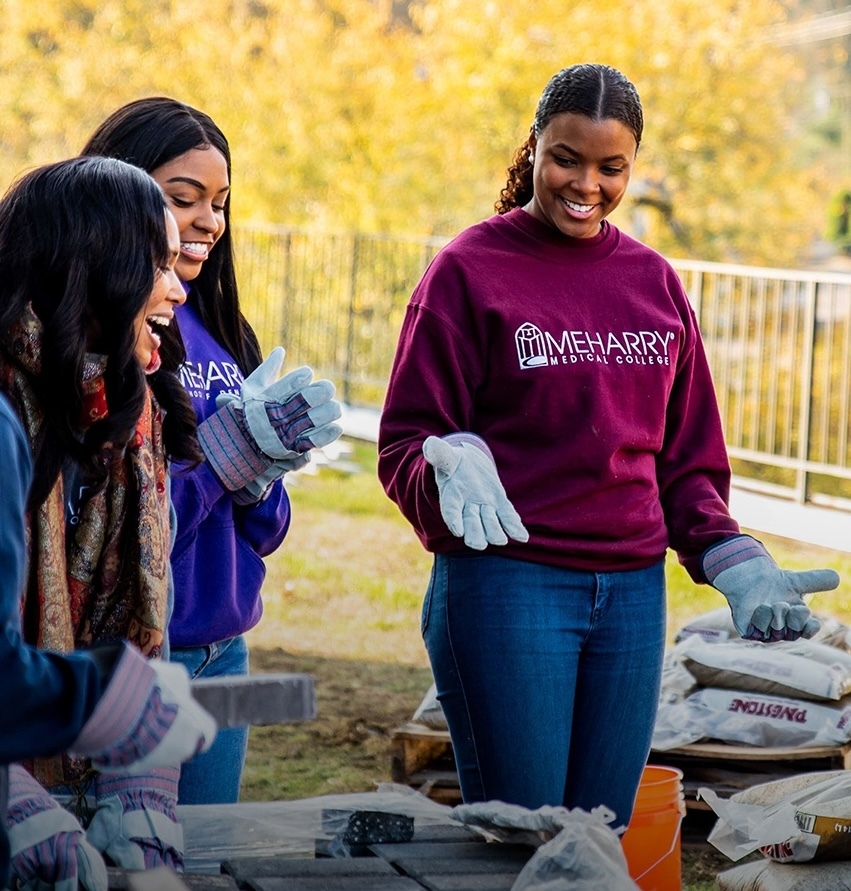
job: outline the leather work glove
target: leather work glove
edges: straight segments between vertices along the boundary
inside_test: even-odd
[[[343,429],[335,422],[342,414],[341,406],[333,397],[335,388],[329,380],[312,381],[313,373],[309,367],[303,366],[276,380],[286,352],[278,346],[264,362],[243,383],[241,395],[221,394],[217,399],[218,411],[199,426],[199,441],[216,474],[227,488],[240,494],[242,504],[258,500],[269,485],[288,471],[299,469],[309,461],[307,454],[311,449],[328,445],[341,435]]]
[[[172,767],[211,747],[215,737],[217,725],[211,715],[192,698],[188,672],[181,664],[146,659],[129,644],[124,643],[106,690],[77,738],[69,748],[72,753],[91,757],[93,767],[102,772],[143,772],[156,767]]]
[[[438,490],[441,514],[450,532],[457,537],[463,537],[465,544],[474,550],[483,550],[489,545],[506,545],[509,538],[522,542],[528,541],[529,535],[515,509],[507,497],[487,445],[476,437],[483,447],[472,444],[467,434],[465,441],[453,441],[430,435],[423,444],[423,454],[427,462],[434,467]]]
[[[106,867],[101,856],[87,840],[83,828],[74,816],[66,810],[20,765],[12,764],[9,768],[9,800],[4,822],[10,841],[12,886],[27,891],[41,891],[46,888],[61,891],[107,891],[108,879]]]
[[[821,626],[803,600],[803,594],[832,590],[839,585],[839,576],[834,570],[822,569],[798,572],[781,570],[761,542],[747,535],[736,535],[709,547],[701,556],[701,564],[706,580],[725,596],[729,603],[734,624],[742,638],[767,642],[812,637]]]
[[[116,866],[130,870],[144,870],[164,866],[177,871],[184,871],[184,843],[183,830],[177,819],[176,808],[179,777],[179,767],[153,769],[145,775],[129,774],[99,774],[95,780],[96,809],[87,829],[87,840]]]

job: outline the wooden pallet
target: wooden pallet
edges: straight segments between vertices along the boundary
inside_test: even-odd
[[[439,803],[454,805],[461,802],[460,790],[449,731],[434,730],[418,723],[408,723],[394,731],[391,741],[391,776],[393,781],[411,786]]]
[[[709,806],[697,799],[697,789],[702,786],[711,788],[720,796],[725,797],[750,786],[803,773],[828,770],[851,769],[851,744],[835,747],[796,748],[739,746],[721,743],[696,743],[663,752],[652,751],[648,761],[653,764],[677,767],[683,771],[683,785],[688,811],[707,811]],[[393,781],[412,786],[436,801],[453,805],[460,802],[460,792],[449,733],[409,722],[393,732],[391,743],[391,773]]]
[[[720,742],[700,742],[665,751],[650,751],[649,763],[680,768],[683,773],[683,786],[687,808],[691,810],[708,810],[708,805],[696,798],[699,787],[709,787],[723,798],[752,786],[804,773],[847,769],[851,768],[851,744],[834,747],[827,746],[806,748],[776,747],[759,747],[727,744]]]

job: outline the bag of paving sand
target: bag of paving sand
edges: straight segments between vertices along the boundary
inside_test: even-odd
[[[717,888],[721,891],[851,891],[851,869],[844,863],[782,864],[770,861],[755,861],[735,867],[719,874],[716,878]]]
[[[704,739],[718,740],[729,743],[766,747],[809,747],[842,745],[851,739],[851,697],[836,703],[829,703],[783,697],[749,691],[708,687],[698,689],[683,701],[670,704],[660,704],[655,721],[652,748],[658,751],[665,751]]]
[[[711,789],[701,787],[697,793],[719,817],[707,840],[733,861],[758,850],[768,859],[781,863],[839,860],[851,860],[851,771],[840,770],[808,773],[761,784],[735,794],[728,799],[722,799]]]
[[[464,824],[482,829],[502,841],[525,843],[538,848],[512,884],[512,891],[635,891],[640,887],[630,878],[626,859],[617,833],[609,826],[616,816],[604,807],[595,808],[592,814],[578,808],[546,806],[533,810],[497,800],[453,807],[452,816]]]
[[[436,686],[433,682],[414,713],[412,721],[418,723],[435,730],[447,730],[448,726],[440,703],[437,698]]]
[[[670,704],[681,702],[698,688],[698,684],[695,678],[685,666],[683,656],[684,649],[688,644],[688,640],[667,649],[664,656],[659,700],[660,704]]]
[[[690,637],[696,635],[707,642],[722,642],[731,639],[740,639],[740,635],[734,626],[730,609],[727,605],[701,614],[692,618],[676,632],[674,639],[676,645]]]
[[[673,643],[678,644],[689,637],[696,634],[707,643],[722,642],[741,638],[732,621],[732,617],[729,607],[725,606],[695,616],[677,631]],[[834,617],[814,614],[821,624],[819,629],[811,640],[851,652],[851,629]]]
[[[777,642],[770,645],[759,642],[740,640],[708,643],[695,634],[681,643],[677,649],[682,663],[700,685],[711,687],[721,687],[759,692],[805,699],[838,701],[851,692],[851,654],[830,646],[804,639]]]

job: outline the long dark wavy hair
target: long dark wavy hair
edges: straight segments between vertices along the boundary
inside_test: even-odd
[[[9,330],[31,307],[43,326],[39,373],[32,383],[46,419],[37,442],[33,443],[34,479],[29,506],[40,505],[54,484],[66,460],[76,461],[92,481],[103,481],[105,472],[100,457],[106,443],[123,445],[130,440],[144,404],[146,378],[135,354],[135,320],[147,304],[158,270],[168,263],[164,196],[154,181],[135,167],[113,159],[79,158],[39,167],[18,179],[0,201],[0,342],[8,350]],[[105,386],[109,415],[82,432],[83,374],[86,353],[93,350],[106,355]]]
[[[507,172],[507,181],[494,208],[498,214],[504,214],[516,207],[525,206],[533,197],[533,170],[531,137],[539,137],[553,116],[563,113],[579,114],[596,121],[611,119],[619,121],[631,130],[639,146],[643,131],[643,111],[638,93],[634,85],[618,70],[602,64],[584,63],[564,68],[551,78],[540,97],[530,135],[517,150]]]
[[[229,182],[231,177],[231,156],[228,142],[222,131],[207,114],[173,98],[158,96],[133,101],[119,108],[103,121],[90,137],[83,150],[84,155],[101,155],[118,158],[142,168],[149,173],[190,150],[215,148],[225,157]],[[245,376],[260,364],[262,356],[256,335],[240,310],[230,220],[230,196],[224,210],[225,230],[203,264],[199,276],[192,282],[189,299],[196,308],[206,329],[236,360]],[[174,358],[163,352],[164,362]],[[166,348],[175,348],[173,337]]]

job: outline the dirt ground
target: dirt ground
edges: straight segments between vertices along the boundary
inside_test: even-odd
[[[306,672],[316,679],[318,720],[300,724],[252,729],[242,800],[296,799],[340,792],[372,791],[380,782],[391,782],[389,748],[393,730],[410,719],[432,679],[427,669],[401,665],[293,655],[280,649],[254,649],[252,655],[254,672]],[[711,814],[694,822],[690,816],[682,841],[683,891],[710,891],[716,887],[715,875],[735,865],[704,841],[712,823]]]

